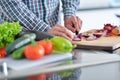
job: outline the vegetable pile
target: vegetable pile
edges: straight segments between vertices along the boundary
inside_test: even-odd
[[[120,36],[120,28],[118,26],[114,25],[107,23],[109,24],[105,24],[103,28],[104,29],[98,29],[92,30],[82,33],[80,33],[76,36],[75,37],[73,40],[74,41],[81,41],[82,39],[83,38],[88,41],[92,41],[97,39],[103,36],[104,37],[116,36]]]
[[[60,37],[56,36],[49,39],[44,39],[37,41],[36,40],[36,34],[34,33],[28,33],[30,34],[25,34],[22,36],[14,40],[15,41],[8,44],[10,45],[6,46],[6,50],[5,48],[4,51],[7,56],[11,55],[12,58],[18,60],[24,58],[26,58],[30,60],[36,60],[41,58],[45,56],[45,55],[49,55],[53,53],[56,54],[66,54],[71,52],[74,47],[75,49],[75,45],[74,45],[68,40],[62,37]]]
[[[30,60],[36,60],[41,58],[45,56],[45,55],[49,55],[55,52],[59,52],[60,55],[60,53],[64,53],[64,54],[72,51],[73,47],[74,48],[71,42],[66,39],[62,37],[57,37],[57,36],[50,39],[46,39],[37,41],[33,40],[36,38],[34,37],[33,39],[29,39],[33,36],[30,35],[35,33],[30,33],[32,34],[27,34],[21,37],[23,40],[21,40],[22,44],[20,44],[21,47],[14,51],[13,51],[12,55],[13,59],[21,59],[25,57],[26,58]],[[27,42],[30,44],[24,44],[25,41],[26,43],[25,38],[22,38],[27,35],[29,37],[25,37],[30,40],[31,40],[31,43]],[[14,43],[17,41],[19,41],[20,38],[19,38],[12,43],[11,42],[10,46],[11,44],[18,45]],[[19,42],[18,43],[19,45]],[[8,50],[8,47],[7,48]]]
[[[15,40],[15,36],[22,31],[22,27],[20,26],[19,22],[15,22],[11,23],[7,22],[4,22],[4,23],[0,25],[0,58],[2,58],[6,56],[5,52],[6,53],[5,51],[6,47],[7,46],[12,42]]]

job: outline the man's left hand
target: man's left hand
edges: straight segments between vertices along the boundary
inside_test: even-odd
[[[82,24],[82,20],[77,16],[72,16],[68,18],[65,18],[64,22],[65,21],[64,23],[66,28],[67,28],[73,32],[76,33],[76,31],[79,32],[81,28]]]

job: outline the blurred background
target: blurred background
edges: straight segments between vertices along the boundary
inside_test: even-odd
[[[120,7],[120,0],[80,0],[80,4],[79,9],[90,9],[103,8],[111,8]]]
[[[83,25],[81,31],[82,32],[86,31],[90,29],[99,29],[103,28],[104,24],[109,23],[115,25],[120,26],[120,4],[120,0],[80,0],[80,4],[79,9],[77,12],[77,16],[79,16],[83,22]],[[119,17],[115,16],[118,15]]]
[[[83,24],[84,27],[85,25],[84,29],[85,28],[89,26],[94,26],[103,25],[103,23],[108,23],[106,22],[115,23],[116,25],[117,21],[112,21],[115,19],[115,15],[112,14],[119,14],[120,17],[120,9],[110,11],[107,9],[120,8],[120,0],[80,0],[79,11],[78,9],[77,15],[82,19],[84,23]],[[1,15],[0,17],[0,24],[4,21],[1,19]],[[63,20],[62,23],[63,24],[64,24]],[[0,12],[1,14],[1,10]],[[97,28],[99,28],[98,26]],[[105,10],[106,9],[108,10]],[[115,12],[112,12],[113,11]]]

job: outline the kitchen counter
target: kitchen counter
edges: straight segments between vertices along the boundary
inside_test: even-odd
[[[73,62],[72,64],[68,64],[60,65],[58,63],[62,64],[61,63],[65,61],[60,61],[55,63],[51,63],[40,67],[41,66],[32,68],[29,70],[30,69],[26,70],[22,70],[18,71],[12,70],[8,70],[8,74],[7,78],[14,78],[25,77],[27,76],[39,74],[53,72],[62,71],[72,69],[81,68],[81,70],[85,70],[83,69],[97,66],[107,65],[107,64],[109,65],[115,63],[113,64],[118,63],[119,65],[120,60],[120,56],[119,54],[111,53],[105,51],[89,50],[85,50],[75,49],[72,54],[74,54],[72,61]],[[2,73],[0,73],[1,77],[0,75],[0,80],[6,78],[6,76]],[[83,76],[83,79],[80,80],[85,80]],[[118,68],[119,70],[120,68],[120,67]],[[83,71],[82,71],[83,73],[85,72]],[[109,67],[111,67],[110,65]],[[116,67],[118,67],[117,65]],[[82,79],[82,76],[81,77]]]

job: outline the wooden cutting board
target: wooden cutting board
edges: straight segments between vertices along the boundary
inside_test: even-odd
[[[83,39],[80,41],[73,41],[74,44],[77,44],[77,48],[88,49],[93,49],[106,50],[114,50],[120,47],[120,36],[113,36],[109,37],[101,37],[96,40],[91,41],[87,41],[84,39]]]

